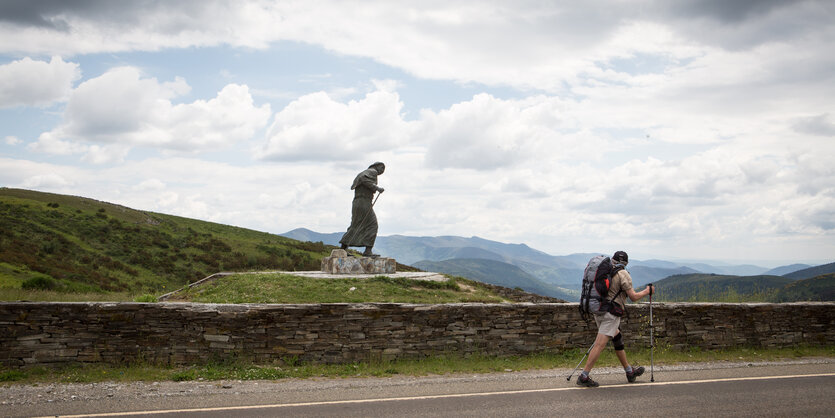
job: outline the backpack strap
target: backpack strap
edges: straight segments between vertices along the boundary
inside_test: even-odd
[[[617,274],[619,271],[624,270],[624,266],[620,264],[615,264],[612,269],[608,276],[610,280],[614,278]],[[597,300],[600,302],[603,302],[607,300],[605,296],[597,294],[599,295],[595,297],[590,297]],[[619,295],[620,291],[611,299],[613,300]]]
[[[625,267],[624,266],[620,264],[616,264],[613,268],[612,272],[612,279],[616,276],[618,272],[625,269]],[[609,301],[612,303],[616,303],[615,301],[622,292],[623,292],[623,288],[621,287],[615,295]],[[622,306],[624,313],[624,315],[627,319],[629,315],[627,310],[625,304]]]

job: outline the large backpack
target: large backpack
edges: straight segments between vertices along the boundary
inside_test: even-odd
[[[611,257],[600,255],[592,258],[588,263],[584,271],[582,290],[579,309],[583,318],[587,319],[589,314],[600,311],[601,306],[607,297],[612,277],[624,267],[620,266],[615,266],[612,262]]]

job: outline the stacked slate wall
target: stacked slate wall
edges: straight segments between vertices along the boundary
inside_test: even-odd
[[[596,331],[594,324],[581,319],[575,303],[457,304],[428,305],[416,304],[250,304],[231,305],[184,303],[57,303],[1,302],[0,307],[0,364],[9,367],[21,367],[32,364],[82,362],[117,363],[139,361],[175,365],[204,363],[209,361],[242,358],[264,363],[292,358],[313,363],[337,363],[377,359],[416,358],[441,354],[470,354],[513,355],[590,346]],[[830,346],[835,340],[835,303],[749,304],[656,303],[653,307],[654,331],[657,347],[714,349],[738,346],[785,347],[801,344]],[[648,306],[644,304],[629,305],[629,318],[622,327],[627,346],[649,346]]]

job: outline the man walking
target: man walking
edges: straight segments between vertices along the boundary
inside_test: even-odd
[[[595,387],[599,386],[589,375],[592,368],[609,341],[612,340],[616,355],[624,368],[628,382],[634,382],[636,378],[644,373],[645,367],[633,368],[627,360],[625,348],[619,328],[621,317],[608,312],[594,312],[594,318],[598,328],[598,333],[583,371],[577,380],[577,385],[589,387]],[[632,285],[632,278],[625,268],[628,263],[628,254],[623,251],[618,251],[612,256],[612,261],[617,272],[612,278],[606,300],[620,308],[621,313],[625,311],[625,305],[627,296],[633,301],[637,301],[653,292],[653,286],[649,285],[642,292],[635,292]]]
[[[375,192],[383,193],[384,189],[377,186],[377,177],[385,172],[385,165],[381,162],[376,162],[356,176],[351,187],[355,192],[352,208],[351,224],[346,232],[340,240],[341,248],[346,249],[350,247],[366,247],[363,256],[370,257],[378,257],[372,253],[372,247],[374,246],[378,230],[377,218],[373,210],[372,198]]]

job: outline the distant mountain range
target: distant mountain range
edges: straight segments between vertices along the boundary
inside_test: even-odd
[[[805,264],[790,264],[792,265],[783,266],[772,269],[763,273],[764,275],[768,275],[781,276],[786,275],[802,270],[811,268],[813,266]]]
[[[518,287],[526,291],[568,300],[578,300],[583,271],[589,259],[599,253],[582,253],[559,256],[550,255],[523,244],[508,244],[476,237],[441,236],[437,237],[420,237],[393,235],[378,237],[374,248],[376,253],[395,258],[398,262],[422,269],[462,276],[492,284],[510,287]],[[659,282],[671,276],[702,275],[699,277],[726,276],[787,275],[785,284],[797,279],[835,272],[835,264],[814,267],[803,264],[794,264],[771,269],[753,265],[708,264],[703,262],[676,262],[661,260],[632,260],[628,268],[633,278],[634,287],[640,288],[651,282]],[[301,228],[279,235],[302,241],[320,242],[336,246],[343,233],[320,233]]]
[[[457,258],[441,261],[421,261],[411,265],[425,271],[443,272],[447,274],[466,277],[470,279],[510,288],[518,288],[533,293],[554,297],[565,300],[574,300],[578,298],[577,292],[569,289],[560,288],[554,285],[543,282],[515,265],[497,261],[482,259]]]

